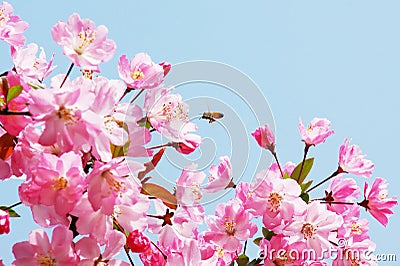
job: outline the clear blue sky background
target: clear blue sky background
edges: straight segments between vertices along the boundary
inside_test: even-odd
[[[31,24],[26,34],[28,42],[35,42],[44,47],[49,56],[54,50],[56,57],[57,73],[64,73],[69,64],[51,38],[50,29],[59,20],[66,21],[70,14],[77,12],[83,17],[92,19],[97,25],[104,24],[109,28],[109,38],[114,39],[118,47],[113,60],[100,66],[104,75],[113,78],[118,78],[116,65],[121,54],[127,54],[129,58],[138,52],[148,52],[156,62],[167,60],[173,64],[191,60],[209,60],[222,62],[236,67],[251,77],[260,87],[268,100],[275,119],[278,152],[282,162],[290,160],[296,162],[301,160],[303,145],[299,140],[297,125],[299,116],[307,122],[316,116],[329,118],[336,132],[325,144],[312,149],[310,155],[317,157],[310,177],[320,180],[336,169],[338,148],[345,137],[352,137],[352,143],[360,145],[362,149],[375,164],[374,176],[381,176],[388,179],[390,195],[399,195],[400,180],[398,167],[400,142],[399,106],[400,39],[399,35],[400,19],[400,1],[343,0],[333,1],[212,1],[206,0],[193,3],[181,1],[156,2],[150,1],[23,1],[11,1],[16,13]],[[377,253],[394,253],[400,261],[400,232],[398,228],[400,217],[396,212],[386,229],[362,210],[363,216],[369,218],[371,237],[377,245]],[[24,218],[12,220],[12,233],[0,236],[0,256],[8,265],[12,260],[11,247],[14,242],[27,239],[29,231],[35,228],[25,207],[18,207]],[[11,180],[0,183],[0,205],[8,205],[18,201],[17,186],[21,181]],[[0,72],[11,68],[7,45],[1,44]],[[187,97],[196,96],[196,89],[182,92]],[[365,182],[363,178],[356,177],[360,186]],[[313,195],[318,196],[323,192],[322,188]],[[398,265],[394,262],[379,265]]]

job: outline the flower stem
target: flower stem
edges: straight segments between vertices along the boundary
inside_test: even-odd
[[[18,202],[18,203],[13,204],[9,206],[2,210],[8,210],[13,208],[17,206],[22,204],[22,202]]]
[[[151,242],[163,256],[166,261],[167,259],[167,255],[155,244],[152,240]]]
[[[323,180],[306,191],[306,193],[308,193],[319,186],[326,182],[335,176],[339,174],[344,172],[339,165],[338,169],[329,176]]]
[[[299,180],[301,176],[303,169],[307,154],[311,145],[310,145],[306,143],[305,146],[304,151],[303,158],[300,170],[299,175],[297,178],[297,180]]]
[[[5,110],[1,110],[0,113],[0,115],[16,115],[31,116],[30,112],[17,112]]]
[[[281,166],[278,159],[277,154],[275,151],[271,151],[272,154],[277,164],[281,174],[281,175],[283,179],[284,174],[283,176],[283,170],[282,172]]]
[[[130,256],[129,252],[129,248],[125,246],[124,245],[124,249],[127,256],[129,260],[131,265],[134,266],[134,263],[131,257]]]
[[[133,103],[144,91],[144,89],[141,89],[134,97],[130,102],[131,103]]]
[[[60,86],[60,88],[63,86],[66,80],[70,74],[73,68],[74,64],[75,63],[71,63],[71,64],[62,82]]]
[[[328,204],[337,204],[348,205],[352,205],[356,203],[348,202],[344,202],[328,201],[322,201],[319,203]]]
[[[246,239],[244,246],[243,254],[245,254],[246,253],[247,243],[248,242]]]
[[[156,149],[166,147],[172,146],[173,144],[174,143],[171,142],[167,143],[155,146],[148,148],[149,149]]]

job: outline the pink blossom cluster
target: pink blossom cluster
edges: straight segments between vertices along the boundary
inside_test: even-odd
[[[173,192],[152,182],[148,174],[155,168],[163,155],[164,149],[170,147],[183,154],[188,154],[196,150],[201,142],[201,137],[195,134],[197,127],[188,118],[189,107],[177,93],[162,83],[171,68],[169,62],[155,63],[146,53],[138,53],[129,61],[126,55],[121,55],[117,66],[121,80],[111,80],[101,75],[99,64],[111,60],[116,49],[115,42],[107,38],[108,29],[76,14],[71,15],[67,22],[60,21],[51,29],[51,35],[73,66],[80,67],[83,75],[72,79],[68,73],[52,76],[48,85],[44,82],[55,70],[53,64],[54,54],[48,62],[43,49],[37,58],[38,45],[33,43],[26,45],[23,33],[29,25],[15,15],[10,4],[3,2],[0,8],[0,39],[10,45],[13,65],[0,80],[0,179],[5,180],[14,175],[23,179],[18,191],[21,202],[31,210],[35,223],[44,228],[53,228],[51,237],[42,229],[32,230],[27,241],[17,242],[12,249],[15,259],[12,265],[131,265],[114,257],[124,250],[129,257],[136,252],[143,265],[229,265],[246,257],[245,252],[247,244],[266,252],[271,249],[300,250],[312,249],[319,258],[325,249],[338,248],[343,254],[374,249],[375,244],[370,239],[367,220],[360,218],[360,208],[364,209],[386,227],[397,201],[396,197],[389,197],[385,179],[377,177],[370,187],[366,182],[363,196],[360,200],[361,192],[353,178],[343,178],[347,174],[371,178],[373,166],[357,146],[349,144],[347,138],[340,148],[337,170],[325,180],[331,182],[321,197],[310,199],[310,192],[323,183],[311,186],[312,180],[305,180],[311,168],[309,159],[304,160],[298,165],[288,162],[282,168],[277,158],[275,137],[269,125],[260,126],[251,134],[260,146],[271,151],[277,162],[258,173],[251,182],[235,183],[233,169],[229,157],[221,156],[218,164],[211,166],[208,171],[200,171],[195,164],[186,166],[176,180]],[[314,118],[306,129],[300,121],[300,134],[307,147],[323,143],[333,132],[327,119]],[[317,257],[301,256],[292,258],[288,252],[275,257],[255,258],[252,264],[277,265],[306,265]],[[235,198],[218,204],[213,215],[206,214],[202,199],[205,194],[214,194],[225,190],[234,190]],[[333,261],[333,265],[376,265],[362,256],[352,256]],[[0,211],[0,234],[10,233],[10,218],[15,212],[11,207]],[[150,147],[150,142],[154,134],[160,134],[170,142]],[[144,91],[144,106],[138,106],[134,101]],[[131,102],[125,100],[132,92],[136,93]],[[149,161],[143,164],[138,157]]]

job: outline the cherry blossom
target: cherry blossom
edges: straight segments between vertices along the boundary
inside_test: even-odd
[[[9,215],[8,211],[5,211],[0,209],[0,234],[8,234],[10,232],[10,228]]]
[[[359,147],[355,145],[349,145],[351,140],[345,139],[343,144],[340,146],[339,153],[339,166],[344,172],[364,177],[371,177],[373,168],[374,168],[374,164],[369,160],[365,159],[365,155],[361,151]]]
[[[29,25],[27,22],[23,21],[17,16],[13,14],[14,11],[12,6],[7,2],[2,2],[2,4],[0,7],[0,39],[4,41],[12,46],[21,47],[24,45],[26,38],[23,34]]]
[[[330,121],[325,118],[313,118],[310,123],[310,125],[305,128],[303,123],[301,119],[300,118],[299,125],[299,129],[302,140],[303,141],[308,145],[314,145],[314,146],[325,142],[328,137],[334,133],[334,131],[330,129]]]
[[[116,49],[116,45],[114,41],[107,38],[108,30],[105,26],[101,25],[97,27],[95,26],[94,22],[88,19],[81,19],[78,14],[74,13],[69,18],[67,22],[59,21],[51,30],[52,38],[58,45],[62,46],[64,55],[68,57],[74,64],[84,69],[99,72],[99,64],[102,62],[106,62],[112,58]]]
[[[232,172],[232,165],[231,165],[229,157],[225,156],[221,156],[223,157],[220,157],[220,163],[217,167],[217,165],[213,165],[211,166],[209,171],[210,171],[209,181],[207,185],[202,190],[206,193],[214,193],[222,190],[228,187],[228,186],[231,182],[233,177]]]
[[[265,125],[258,128],[252,133],[251,134],[256,140],[260,147],[270,150],[272,152],[274,152],[275,148],[275,137],[273,132],[268,124],[265,124]]]
[[[333,211],[339,214],[344,212],[350,208],[348,204],[330,204],[330,202],[345,202],[350,203],[357,199],[361,195],[360,189],[354,179],[350,178],[343,179],[340,174],[332,179],[328,189],[325,192],[325,196],[324,200],[328,203],[327,209]]]

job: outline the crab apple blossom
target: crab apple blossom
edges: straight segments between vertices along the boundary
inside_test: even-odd
[[[165,75],[165,72],[168,73],[168,68],[172,67],[167,63],[163,61],[163,65],[154,63],[149,55],[144,53],[139,53],[132,58],[130,63],[127,58],[126,55],[122,55],[119,60],[118,65],[118,70],[120,78],[125,81],[128,87],[132,89],[151,89],[156,87],[162,83]]]
[[[257,230],[257,226],[252,221],[252,215],[246,211],[239,201],[231,200],[226,203],[221,203],[216,206],[216,215],[206,217],[206,222],[209,227],[204,236],[205,241],[213,243],[229,251],[233,251],[240,250],[242,246],[240,241],[244,241],[253,236]]]
[[[126,236],[122,233],[115,230],[110,233],[103,252],[102,253],[99,245],[95,239],[90,237],[85,237],[79,240],[75,245],[75,250],[80,259],[78,266],[104,265],[113,266],[111,265],[129,266],[130,264],[126,262],[122,261],[118,259],[112,259],[115,255],[119,254],[123,247],[126,241]]]
[[[4,180],[10,178],[12,174],[12,172],[10,166],[8,162],[1,159],[0,160],[0,180]]]
[[[13,71],[8,71],[6,78],[0,79],[0,84],[3,89],[0,89],[0,109],[6,109],[13,112],[27,112],[28,110],[27,106],[29,101],[30,101],[28,91],[29,87],[26,83],[21,80],[19,75]],[[5,130],[10,134],[16,137],[32,120],[30,116],[24,115],[0,115],[0,122]],[[14,98],[7,102],[7,94],[11,91],[9,90],[15,89],[21,85],[22,90],[18,96]],[[3,91],[6,86],[8,92]]]
[[[309,146],[314,145],[314,146],[325,142],[328,137],[334,133],[334,131],[330,129],[330,121],[325,118],[313,118],[309,124],[306,129],[301,119],[299,121],[299,129],[302,140],[304,142]]]
[[[162,266],[166,265],[166,261],[162,253],[157,249],[153,246],[151,244],[150,249],[149,249],[145,252],[139,254],[139,257],[142,262],[144,266],[154,266],[152,265]]]
[[[24,241],[14,244],[12,251],[15,257],[13,264],[17,266],[20,265],[77,265],[79,260],[74,251],[72,243],[73,238],[72,233],[67,227],[59,225],[60,226],[55,227],[53,231],[51,241],[49,239],[46,233],[42,229],[33,230],[29,236],[29,241]]]
[[[343,218],[339,215],[326,209],[326,206],[316,201],[314,201],[307,205],[307,209],[305,214],[300,216],[294,216],[292,221],[290,221],[288,225],[283,227],[282,233],[290,237],[292,242],[302,242],[306,244],[306,247],[314,250],[319,257],[323,250],[329,249],[332,245],[328,239],[330,233],[340,228],[343,222]]]
[[[377,260],[374,257],[373,253],[376,248],[376,244],[369,239],[365,239],[361,241],[354,241],[351,237],[345,242],[345,246],[339,248],[338,253],[336,257],[332,262],[332,266],[347,266],[360,265],[377,266],[378,264]]]
[[[175,195],[177,199],[179,204],[185,206],[192,206],[195,204],[199,204],[199,200],[200,200],[202,196],[202,192],[200,186],[200,184],[204,181],[205,177],[204,172],[196,171],[197,165],[193,164],[183,169],[181,175],[176,181],[176,191]]]
[[[25,43],[26,38],[22,35],[29,26],[27,22],[21,20],[18,16],[14,15],[14,11],[12,6],[7,2],[2,2],[0,9],[0,39],[11,45],[11,46],[22,47]]]
[[[173,142],[172,146],[180,153],[185,154],[189,154],[196,150],[199,146],[202,140],[201,137],[195,134],[192,134],[188,133],[190,134],[185,134],[183,140],[179,142]]]
[[[30,43],[25,48],[11,47],[11,52],[12,58],[14,65],[15,70],[25,82],[39,85],[42,80],[51,74],[55,67],[52,65],[54,57],[54,52],[49,62],[46,59],[46,55],[42,47],[38,59],[36,56],[38,49],[38,45],[34,43]]]
[[[8,211],[3,211],[5,210],[0,209],[0,234],[8,234],[10,231],[10,227],[9,216],[10,218]]]
[[[255,139],[259,145],[261,147],[269,150],[272,152],[276,151],[275,150],[275,138],[274,134],[272,130],[268,124],[265,124],[265,125],[258,128],[252,133],[251,134]]]
[[[84,69],[99,72],[99,64],[110,60],[113,56],[116,49],[116,45],[114,41],[107,38],[108,30],[105,26],[101,25],[97,27],[95,26],[94,22],[88,19],[81,19],[78,14],[74,13],[69,18],[67,22],[59,21],[51,30],[52,38],[58,45],[62,46],[64,55],[68,57],[72,62],[74,64]]]
[[[364,199],[359,205],[363,207],[379,222],[386,227],[388,223],[389,217],[393,213],[392,208],[399,203],[395,197],[388,198],[388,193],[386,180],[378,176],[374,181],[371,187],[369,187],[367,182],[365,182],[364,191]]]
[[[304,258],[302,252],[305,248],[305,244],[297,242],[298,243],[289,243],[288,239],[283,235],[274,235],[269,241],[264,238],[261,239],[259,245],[261,251],[264,258],[264,265],[272,266],[279,265],[284,265],[288,264],[293,265],[299,265],[307,258]]]
[[[346,202],[350,203],[357,199],[361,195],[360,189],[357,184],[353,178],[345,178],[344,180],[340,174],[332,179],[328,188],[325,192],[324,200],[328,203],[327,209],[340,214],[344,212],[350,208],[348,204],[330,204],[330,202]]]
[[[209,181],[205,187],[204,186],[203,190],[205,193],[214,193],[222,190],[228,187],[228,186],[232,181],[233,176],[232,173],[232,166],[229,157],[225,156],[221,156],[223,157],[220,157],[220,163],[217,167],[217,165],[212,165],[210,168],[209,173],[210,171]]]
[[[147,251],[150,247],[151,243],[148,237],[143,234],[138,230],[136,229],[129,233],[128,237],[127,238],[127,244],[131,251],[137,253],[142,253]]]
[[[342,171],[359,176],[365,177],[367,178],[371,177],[373,168],[374,168],[374,164],[369,160],[365,159],[365,155],[361,151],[359,147],[355,145],[350,145],[350,140],[345,139],[343,144],[340,146],[339,153],[339,166]]]
[[[84,180],[84,175],[82,167],[81,157],[73,152],[63,154],[59,157],[51,154],[43,153],[36,168],[28,175],[28,179],[19,187],[19,194],[23,203],[29,206],[39,204],[50,206],[55,206],[55,212],[61,215],[65,215],[71,211],[80,198],[87,185]]]

